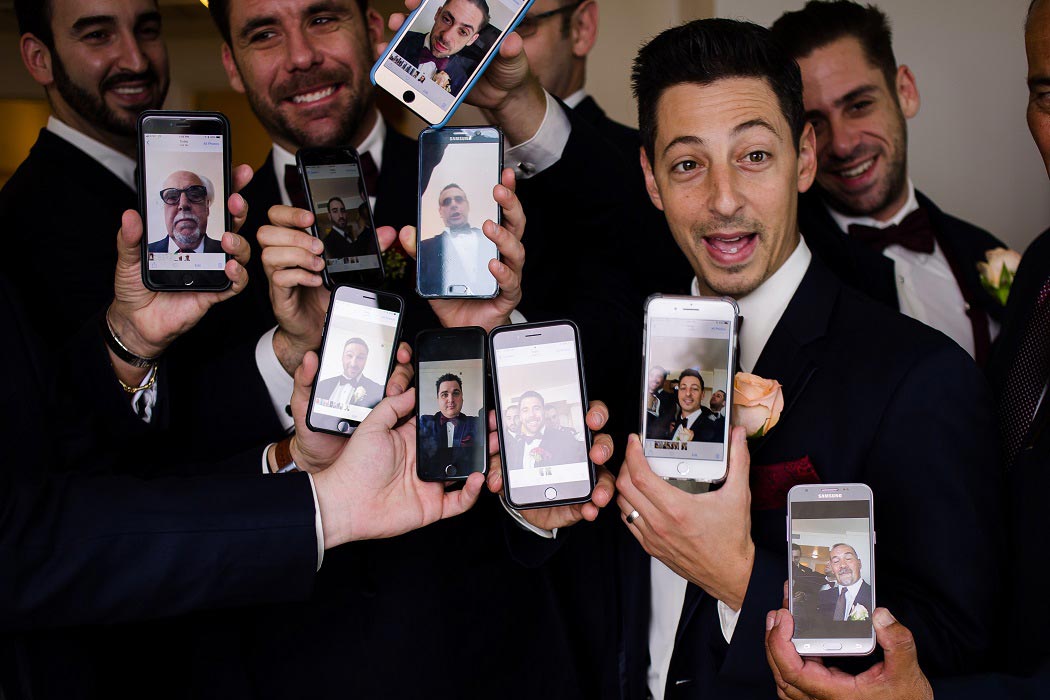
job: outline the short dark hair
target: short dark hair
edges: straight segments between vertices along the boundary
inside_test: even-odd
[[[678,382],[680,383],[684,377],[694,377],[698,379],[700,383],[702,390],[706,388],[705,383],[701,375],[698,370],[689,368],[682,371],[679,376]]]
[[[453,373],[446,373],[439,377],[436,382],[436,394],[440,394],[440,387],[442,383],[449,381],[455,381],[459,386],[462,392],[462,381],[460,377]]]
[[[442,188],[439,192],[439,196],[449,189],[454,188],[459,189],[466,194],[464,189],[456,183],[449,183]]]
[[[883,73],[891,93],[896,99],[896,82],[897,64],[892,47],[892,34],[887,15],[873,5],[863,5],[847,0],[811,0],[801,10],[785,13],[770,26],[774,36],[796,60],[806,57],[816,50],[843,38],[852,37],[860,42],[868,63]]]
[[[792,546],[792,552],[799,551],[797,552],[801,553],[801,548],[798,544],[792,543],[791,548]]]
[[[347,346],[354,344],[358,344],[364,346],[369,351],[369,346],[362,338],[358,337],[352,337],[344,343],[344,353]]]
[[[519,409],[520,406],[526,398],[536,398],[540,401],[541,405],[545,405],[545,402],[541,394],[532,390],[524,392],[519,398],[518,403]]]
[[[340,197],[336,196],[329,199],[327,204],[330,210],[330,206],[333,201],[338,201],[344,208],[345,210],[346,206],[345,203]]]
[[[223,39],[227,44],[232,45],[231,38],[230,15],[230,4],[231,0],[210,0],[208,4],[208,10]],[[368,9],[368,0],[355,0],[363,16]],[[25,0],[31,2],[34,0]]]
[[[773,38],[769,30],[750,22],[715,18],[697,20],[666,30],[642,47],[634,62],[632,72],[632,88],[638,103],[638,117],[641,139],[649,159],[653,160],[656,137],[656,118],[658,101],[665,90],[680,84],[708,85],[722,79],[739,78],[758,78],[766,81],[777,98],[781,110],[790,128],[796,152],[805,125],[801,75],[797,64]]]
[[[483,16],[482,21],[479,26],[475,28],[475,33],[479,33],[490,22],[490,10],[486,0],[466,0],[471,4],[478,8],[482,13]],[[442,7],[444,7],[451,0],[443,0]]]
[[[14,9],[20,35],[29,33],[35,36],[50,49],[54,50],[54,35],[51,27],[52,13],[52,0],[14,0]]]

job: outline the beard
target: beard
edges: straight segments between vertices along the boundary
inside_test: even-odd
[[[190,212],[179,216],[173,221],[171,236],[181,251],[192,252],[200,243],[204,239],[205,231],[201,226],[199,218]],[[191,221],[195,223],[195,227],[187,231],[183,232],[179,225],[182,221]]]
[[[883,182],[878,183],[871,199],[856,197],[844,197],[833,191],[821,186],[820,190],[823,197],[831,208],[847,216],[856,217],[871,216],[886,209],[889,205],[901,196],[907,185],[907,144],[906,125],[903,115],[898,114],[896,133],[891,140],[893,152],[892,156],[883,149],[874,149],[861,144],[855,151],[845,158],[827,158],[825,163],[821,163],[818,169],[831,168],[881,154],[886,164],[886,176]]]
[[[138,114],[132,114],[114,110],[107,106],[102,96],[108,90],[122,83],[145,81],[154,85],[160,85],[159,79],[151,64],[144,72],[138,74],[126,72],[118,73],[105,78],[99,85],[97,93],[92,92],[75,82],[68,74],[57,52],[52,51],[52,66],[55,86],[59,93],[72,109],[87,121],[110,133],[126,137],[136,135]],[[167,92],[166,83],[159,92],[157,102],[142,109],[161,109]]]

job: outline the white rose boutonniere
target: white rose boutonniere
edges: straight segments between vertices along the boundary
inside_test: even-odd
[[[986,260],[977,264],[982,286],[1005,307],[1013,280],[1022,256],[1016,251],[1000,247],[986,251]]]
[[[869,619],[870,615],[869,611],[863,605],[855,604],[852,609],[847,619],[850,621],[864,621]]]
[[[349,402],[353,404],[357,404],[365,398],[366,393],[366,389],[362,386],[357,386],[354,390],[350,397]]]

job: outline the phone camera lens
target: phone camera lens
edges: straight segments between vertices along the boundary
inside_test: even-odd
[[[410,103],[414,101],[415,97],[414,92],[410,91],[406,91],[403,95],[403,101],[406,103]]]

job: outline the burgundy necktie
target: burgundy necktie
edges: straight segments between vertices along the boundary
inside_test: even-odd
[[[1050,376],[1050,277],[1041,287],[1029,321],[1019,344],[1017,354],[1008,372],[1000,404],[1000,419],[1006,453],[1006,466],[1010,467],[1021,448],[1033,420],[1037,405]]]
[[[292,206],[303,209],[309,209],[309,204],[299,174],[298,168],[294,165],[285,165],[284,182]]]
[[[359,159],[361,167],[361,176],[364,181],[367,195],[371,197],[376,197],[378,193],[378,179],[379,173],[377,165],[371,155],[367,151],[359,154]]]
[[[920,208],[906,216],[899,224],[878,228],[852,223],[848,228],[849,235],[879,252],[891,245],[897,244],[916,252],[930,254],[934,252],[934,232],[928,216],[924,209]]]

